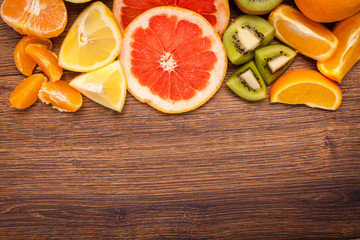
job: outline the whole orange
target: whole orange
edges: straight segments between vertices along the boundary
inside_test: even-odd
[[[302,13],[310,19],[317,22],[333,22],[342,20],[351,16],[356,13],[360,10],[360,0],[340,0],[342,1],[336,0],[295,0],[295,3]]]

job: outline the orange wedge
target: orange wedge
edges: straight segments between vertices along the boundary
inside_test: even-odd
[[[306,56],[321,62],[325,61],[333,55],[338,45],[338,40],[332,32],[324,26],[319,23],[314,22],[306,17],[299,11],[294,8],[284,4],[281,4],[273,10],[269,16],[269,21],[276,29],[276,36],[279,40],[296,49],[302,54]]]
[[[25,48],[30,44],[40,44],[44,45],[44,47],[50,50],[52,47],[52,42],[48,39],[41,38],[29,36],[24,36],[18,43],[15,48],[14,55],[14,61],[17,68],[21,73],[27,76],[31,75],[36,65],[36,62],[25,52]]]
[[[38,93],[43,83],[47,81],[46,77],[42,74],[34,74],[20,82],[15,89],[11,94],[9,100],[11,104],[11,108],[12,107],[19,109],[24,109],[32,105],[37,101],[38,97]]]
[[[339,45],[333,56],[325,62],[318,62],[317,66],[319,71],[329,78],[336,81],[340,83],[344,77],[350,70],[360,59],[360,12],[349,18],[337,23],[332,31],[339,40]]]
[[[34,60],[39,66],[44,73],[48,76],[51,81],[55,81],[60,80],[61,77],[63,73],[63,69],[58,65],[58,59],[56,55],[52,52],[44,47],[44,45],[38,44],[30,44],[25,48],[25,52],[34,59]]]
[[[83,100],[81,93],[76,90],[70,86],[68,82],[60,80],[55,82],[45,82],[41,87],[38,95],[40,100],[45,103],[49,104],[51,103],[54,108],[62,112],[74,112],[78,110],[82,106]]]
[[[320,73],[316,71],[308,69],[297,69],[286,73],[279,78],[272,86],[270,90],[270,101],[273,103],[300,104],[304,104],[310,107],[320,108],[328,110],[336,110],[340,106],[342,99],[341,90],[337,84]]]
[[[0,14],[5,23],[21,34],[35,36],[43,38],[50,38],[58,36],[64,31],[67,21],[67,11],[63,0],[4,0],[1,6],[1,10]]]

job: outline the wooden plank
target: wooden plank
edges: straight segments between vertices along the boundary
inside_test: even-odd
[[[1,21],[0,26],[0,70],[0,239],[117,239],[240,239],[352,239],[360,236],[360,81],[360,63],[356,65],[340,85],[343,92],[343,102],[340,108],[334,112],[300,106],[290,106],[279,104],[270,104],[268,99],[255,103],[249,103],[240,99],[223,84],[216,95],[207,103],[195,111],[178,115],[163,114],[139,102],[128,93],[123,113],[116,113],[84,98],[84,105],[76,114],[61,113],[39,102],[27,110],[19,111],[9,107],[8,98],[13,89],[25,77],[18,73],[12,61],[13,48],[21,37]],[[315,69],[315,61],[299,55],[290,69],[303,68]],[[91,3],[77,4],[66,3],[69,10],[69,27],[84,7]],[[54,51],[58,52],[64,33],[54,40]],[[240,13],[231,0],[232,18]],[[66,72],[63,79],[69,80],[77,74]],[[237,67],[229,64],[228,77]],[[111,7],[111,0],[102,1]]]

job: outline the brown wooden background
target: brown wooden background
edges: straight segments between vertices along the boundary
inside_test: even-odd
[[[123,112],[119,113],[107,109],[85,98],[83,107],[75,114],[59,112],[39,102],[27,110],[21,111],[9,107],[8,99],[15,86],[24,78],[16,69],[12,58],[14,47],[21,36],[1,21],[0,30],[0,239],[211,239],[349,239],[360,236],[360,64],[356,65],[340,85],[343,93],[343,103],[337,111],[333,112],[305,107],[269,103],[268,99],[255,103],[245,102],[230,91],[224,83],[216,95],[206,104],[197,110],[179,115],[169,115],[161,113],[138,101],[128,94]],[[66,3],[69,13],[68,30],[75,18],[90,3],[78,4]],[[304,67],[315,69],[315,61],[298,55],[291,69]],[[57,54],[64,34],[54,40],[54,49]],[[240,13],[231,0],[231,13],[234,18]],[[76,74],[67,72],[62,79],[69,80]],[[228,76],[237,68],[229,64]],[[111,6],[112,0],[102,1]]]

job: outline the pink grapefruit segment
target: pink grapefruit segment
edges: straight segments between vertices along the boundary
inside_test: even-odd
[[[189,111],[198,107],[204,103],[215,94],[225,76],[227,64],[226,54],[220,38],[209,23],[199,14],[185,9],[165,6],[151,9],[142,14],[131,23],[124,33],[123,42],[123,49],[120,55],[120,59],[126,70],[129,91],[138,99],[149,104],[160,111],[172,113]]]
[[[114,0],[113,11],[115,16],[119,22],[122,31],[139,15],[144,12],[152,8],[162,6],[171,6],[185,8],[196,12],[202,15],[216,30],[220,35],[224,32],[229,20],[230,14],[228,0]]]

